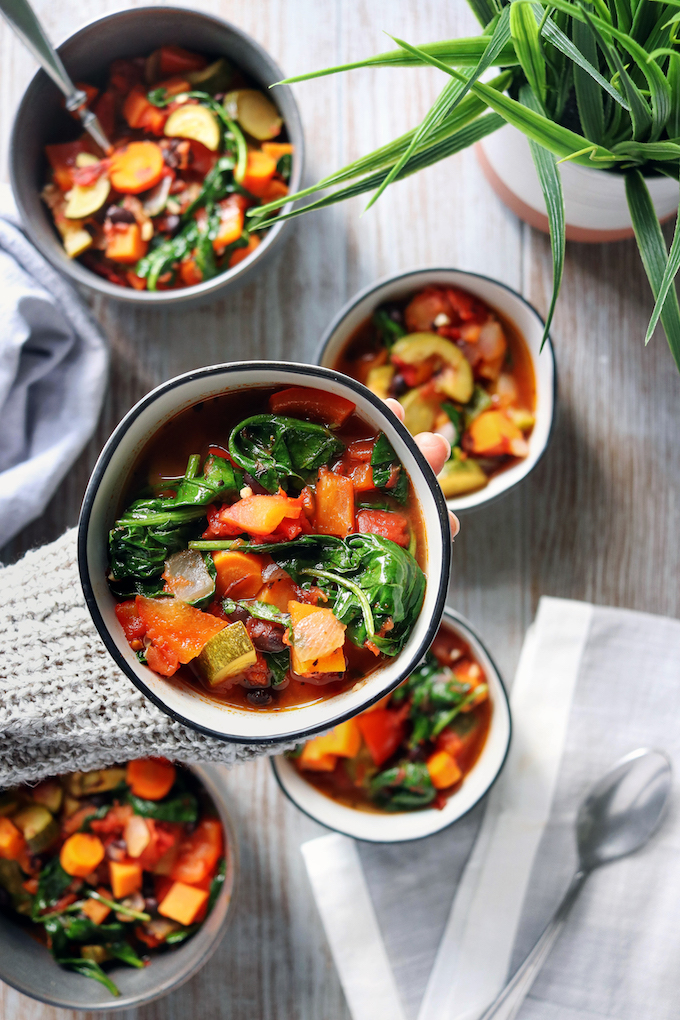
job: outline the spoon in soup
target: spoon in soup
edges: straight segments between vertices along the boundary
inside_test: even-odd
[[[87,95],[73,84],[59,56],[50,42],[39,20],[27,0],[0,0],[0,10],[18,36],[65,95],[66,110],[79,115],[85,129],[105,153],[109,153],[112,147],[103,130],[96,115],[86,107]]]
[[[508,983],[478,1020],[513,1020],[563,927],[569,912],[588,876],[598,867],[634,852],[645,844],[659,825],[667,805],[671,787],[672,766],[664,753],[646,749],[637,749],[622,759],[593,786],[579,808],[576,825],[579,865],[562,901],[534,947]]]

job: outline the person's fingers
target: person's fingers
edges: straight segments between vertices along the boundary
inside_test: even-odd
[[[392,412],[398,417],[401,422],[403,422],[405,417],[405,412],[403,407],[395,398],[386,398],[385,402]]]
[[[447,439],[443,436],[436,433],[425,432],[415,436],[415,441],[437,476],[442,470],[451,453],[451,446]]]
[[[453,512],[449,511],[450,522],[451,528],[451,533],[452,541],[456,537],[460,530],[460,523],[458,518]]]

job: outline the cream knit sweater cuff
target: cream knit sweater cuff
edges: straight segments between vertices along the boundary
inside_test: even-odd
[[[111,659],[92,622],[83,598],[77,565],[75,528],[54,542],[33,551],[13,566],[0,568],[0,788],[19,783],[36,781],[63,772],[95,769],[137,757],[160,756],[183,762],[209,761],[230,764],[265,753],[274,755],[280,748],[236,745],[200,734],[172,720],[145,698]]]

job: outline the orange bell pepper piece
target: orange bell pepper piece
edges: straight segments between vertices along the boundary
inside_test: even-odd
[[[240,238],[244,225],[244,203],[243,196],[232,195],[218,204],[220,220],[218,232],[213,241],[213,247],[218,254],[222,254],[225,248]]]
[[[175,765],[162,758],[149,758],[129,761],[126,768],[126,781],[135,796],[150,800],[160,800],[168,794],[174,784],[176,775]]]
[[[180,663],[186,664],[198,655],[208,640],[227,626],[226,622],[173,598],[148,598],[137,595],[136,602],[139,615],[146,628],[146,634],[152,642],[167,646],[178,658]]]
[[[249,150],[247,158],[246,168],[244,176],[240,183],[251,194],[262,197],[268,189],[270,182],[276,170],[276,162],[272,156],[261,150]]]

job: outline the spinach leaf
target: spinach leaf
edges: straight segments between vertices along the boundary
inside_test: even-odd
[[[292,164],[292,156],[290,153],[286,153],[281,156],[276,165],[276,170],[286,182],[289,180],[291,174]]]
[[[130,792],[126,796],[126,802],[130,804],[135,814],[151,818],[158,821],[175,822],[196,822],[198,818],[198,805],[196,797],[191,792],[185,792],[177,796],[173,796],[171,791],[167,798],[160,801],[148,800],[140,798]]]
[[[374,446],[370,462],[373,470],[373,484],[377,488],[392,496],[400,503],[404,504],[408,496],[408,477],[398,457],[384,434],[380,433]],[[399,468],[396,483],[388,489],[387,484],[392,475],[393,468]]]
[[[436,795],[427,767],[424,763],[404,761],[396,766],[379,773],[371,780],[369,788],[370,795],[383,809],[395,811],[412,809],[425,806],[433,801]]]
[[[202,925],[213,909],[226,878],[226,862],[225,858],[221,858],[218,864],[217,870],[211,882],[207,904],[206,914],[203,921],[194,924],[171,933],[166,937],[165,942],[170,945],[181,943],[196,932]]]
[[[123,937],[125,930],[121,921],[108,924],[97,925],[90,919],[86,917],[79,918],[71,915],[55,919],[60,921],[67,939],[86,944],[107,944],[118,941]]]
[[[115,984],[95,961],[82,958],[61,958],[56,961],[84,976],[98,981],[106,987],[114,996],[118,997],[121,993]]]
[[[45,931],[50,937],[51,947],[51,951],[57,962],[62,962],[62,959],[69,957],[72,951],[63,926],[61,917],[54,917],[43,922]]]
[[[52,906],[63,896],[73,880],[73,877],[67,874],[60,864],[59,858],[54,856],[40,872],[38,882],[38,889],[33,906],[33,920],[39,919],[40,912]]]
[[[194,454],[189,460],[184,477],[179,480],[172,496],[135,500],[115,523],[109,535],[109,554],[112,579],[111,588],[118,597],[131,597],[137,594],[153,597],[163,594],[164,588],[162,577],[166,560],[174,553],[186,549],[189,541],[202,531],[207,506],[223,496],[238,492],[243,483],[243,477],[224,458],[209,457],[206,462],[203,476],[196,477],[201,458]]]
[[[452,449],[460,445],[464,429],[463,424],[463,415],[451,402],[446,402],[441,405],[442,409],[447,415],[454,428],[454,438],[451,444]]]
[[[290,659],[290,654],[287,648],[282,651],[278,652],[267,652],[263,653],[265,659],[268,667],[272,674],[272,687],[276,688],[282,684],[291,668]]]
[[[252,475],[269,493],[276,493],[280,486],[287,492],[293,489],[298,491],[315,478],[318,468],[329,463],[331,459],[344,450],[344,444],[327,428],[321,425],[288,417],[269,414],[260,414],[244,420],[232,430],[229,441],[229,452],[234,461],[245,471]]]
[[[379,338],[384,346],[389,350],[397,340],[406,335],[407,331],[403,325],[396,316],[402,317],[400,311],[394,306],[385,305],[378,308],[373,314],[372,319],[372,323],[378,334]]]
[[[137,954],[129,943],[123,940],[119,942],[108,945],[108,950],[113,957],[122,961],[133,967],[140,969],[145,967],[145,963]]]
[[[399,690],[400,701],[409,693],[411,697],[410,717],[414,726],[409,741],[409,747],[414,748],[423,742],[435,739],[458,716],[461,711],[479,697],[480,687],[471,689],[470,685],[457,679],[450,669],[440,665],[432,653],[428,653],[425,659]]]

